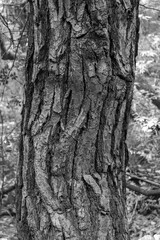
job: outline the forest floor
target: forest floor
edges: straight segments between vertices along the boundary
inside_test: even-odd
[[[144,236],[150,234],[148,235],[160,234],[160,209],[152,210],[147,209],[147,203],[144,204],[145,200],[144,196],[140,195],[134,198],[134,199],[132,198],[136,195],[134,193],[129,191],[128,194],[128,201],[130,202],[131,198],[133,203],[134,202],[137,204],[134,204],[134,209],[132,209],[128,215],[129,220],[131,240],[137,240]],[[0,239],[3,240],[17,240],[17,236],[15,224],[15,217],[9,216],[5,216],[0,218]],[[139,206],[141,204],[146,206]],[[136,201],[134,200],[137,199]]]

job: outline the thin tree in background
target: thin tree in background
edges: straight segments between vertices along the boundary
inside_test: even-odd
[[[20,240],[59,240],[63,239],[82,240],[124,240],[129,239],[125,206],[125,171],[127,160],[126,138],[132,98],[134,80],[135,62],[137,51],[139,23],[138,18],[138,10],[139,0],[130,0],[126,1],[108,0],[91,1],[83,0],[61,0],[57,1],[45,0],[30,1],[29,32],[28,50],[26,62],[26,68],[25,97],[22,115],[20,150],[17,178],[17,224],[18,236]]]

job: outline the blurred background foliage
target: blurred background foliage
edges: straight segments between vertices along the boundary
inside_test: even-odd
[[[4,240],[8,239],[12,240],[16,239],[15,218],[15,193],[14,189],[16,174],[16,169],[18,158],[18,147],[20,127],[21,111],[23,99],[24,71],[26,50],[27,46],[27,19],[28,15],[27,8],[27,1],[17,0],[0,0],[0,32],[7,51],[15,54],[15,60],[0,60],[0,239]]]
[[[160,0],[140,0],[140,6],[139,16],[140,18],[140,33],[136,71],[136,75],[130,122],[128,132],[128,137],[127,139],[129,150],[130,159],[126,174],[129,182],[141,188],[147,192],[153,189],[160,189]],[[148,239],[160,239],[160,195],[154,196],[155,195],[147,196],[140,193],[131,191],[130,189],[127,189],[127,202],[128,216],[131,239],[141,239],[142,237]],[[145,180],[149,180],[150,182],[145,182]]]
[[[132,107],[127,140],[129,151],[129,164],[126,171],[127,181],[140,188],[146,191],[154,189],[160,189],[160,0],[140,0],[140,10],[139,14],[140,20],[140,29],[139,48],[137,60],[136,75]],[[16,167],[18,159],[18,146],[20,126],[21,112],[23,101],[24,70],[27,45],[28,11],[27,1],[13,0],[0,0],[0,30],[7,49],[15,54],[16,58],[12,61],[8,60],[0,60],[0,239],[16,239],[15,220],[15,205],[14,207],[15,196],[14,187],[16,175]],[[139,239],[147,235],[153,237],[155,234],[155,240],[160,234],[160,196],[156,195],[146,196],[137,191],[136,193],[129,188],[127,190],[127,205],[129,226],[131,239]]]

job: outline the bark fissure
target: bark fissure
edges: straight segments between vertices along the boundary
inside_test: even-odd
[[[79,108],[79,113],[80,113],[82,109],[85,102],[86,97],[87,93],[87,88],[86,83],[87,81],[85,79],[85,71],[86,73],[85,68],[85,62],[83,58],[83,56],[81,57],[82,61],[81,59],[82,67],[82,74],[83,88],[83,93],[80,107]]]
[[[108,160],[106,158],[104,161],[103,152],[103,143],[104,145],[103,139],[103,135],[104,129],[106,122],[106,118],[105,111],[106,107],[107,95],[105,99],[104,98],[102,105],[103,103],[99,118],[100,120],[99,125],[98,132],[97,136],[98,135],[97,141],[98,145],[97,149],[98,157],[97,162],[96,166],[97,164],[97,169],[99,173],[101,173],[106,170],[104,166],[105,164],[104,162]],[[108,164],[110,164],[109,161]]]
[[[78,144],[78,140],[76,140],[74,150],[73,159],[72,159],[71,174],[70,179],[72,179],[71,181],[70,194],[70,198],[72,204],[74,202],[72,200],[74,188],[74,180],[76,179],[75,170],[76,170],[75,167],[76,167],[75,164],[76,159],[75,159],[77,155]],[[74,205],[74,204],[71,205],[75,206]]]

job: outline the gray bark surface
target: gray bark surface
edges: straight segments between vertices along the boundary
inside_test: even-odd
[[[138,0],[89,0],[35,0],[34,2],[30,0],[30,22],[28,50],[26,64],[26,75],[25,98],[22,116],[20,147],[20,153],[17,176],[17,226],[19,240],[63,240],[67,239],[74,240],[129,240],[125,205],[125,169],[127,160],[126,137],[133,90],[135,63],[135,58],[137,53],[138,31],[139,24],[138,19]]]

